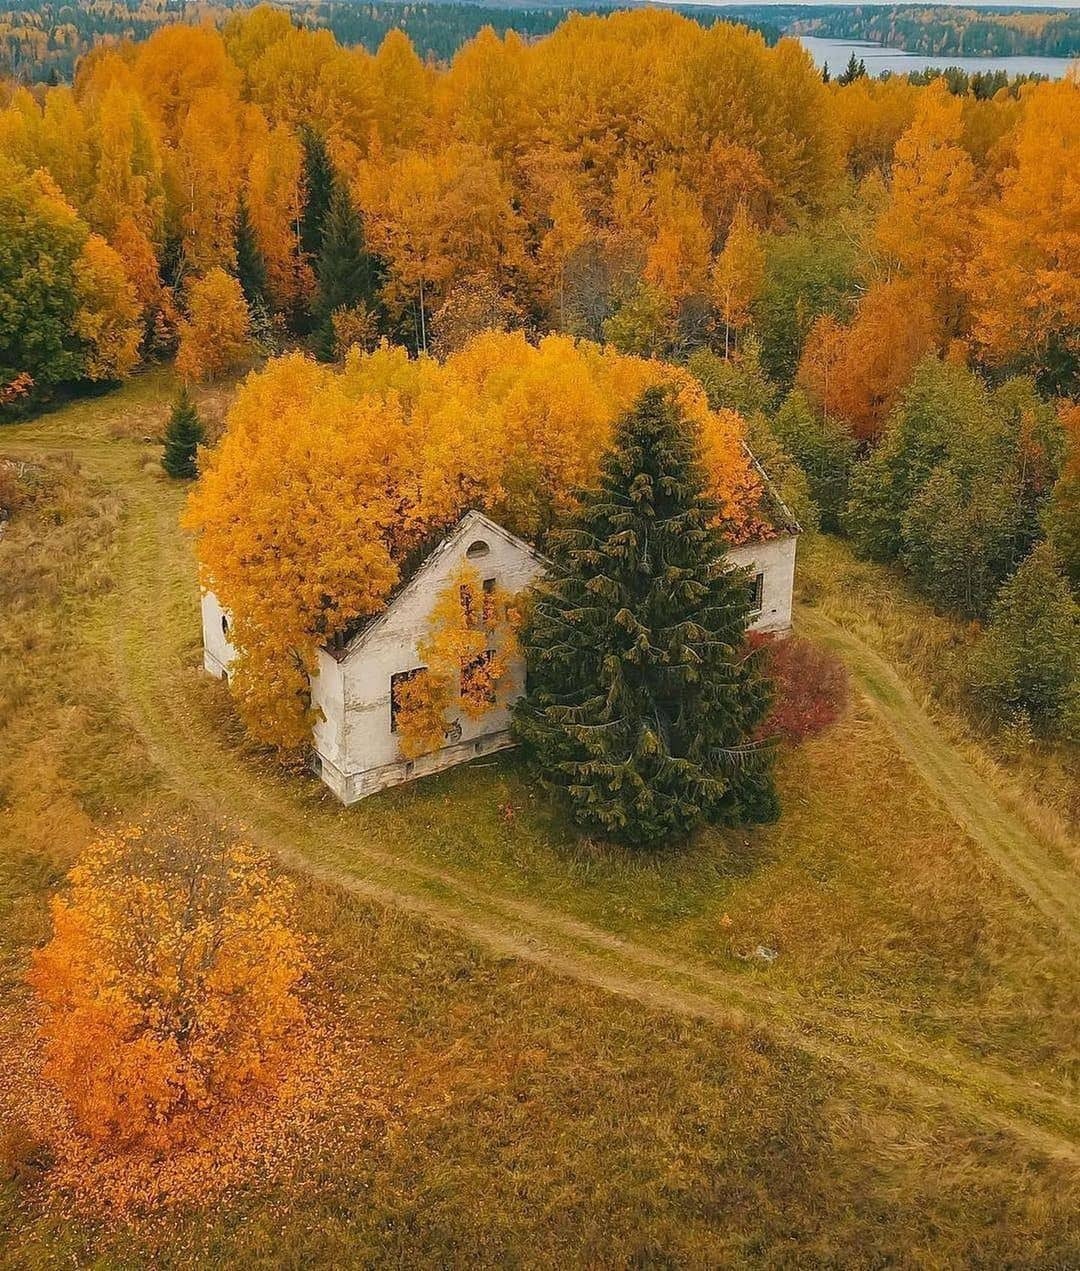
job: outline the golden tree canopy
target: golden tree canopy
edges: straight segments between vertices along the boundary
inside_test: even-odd
[[[63,1092],[79,1128],[91,1138],[117,1146],[138,1144],[161,1148],[186,1140],[209,1114],[242,1097],[252,1087],[272,1080],[289,1036],[304,1016],[295,990],[308,965],[303,943],[288,923],[291,887],[254,848],[190,826],[175,825],[147,831],[134,827],[98,838],[70,873],[68,891],[52,900],[53,938],[36,954],[30,977],[45,1011],[46,1072]]]
[[[480,334],[441,363],[385,344],[369,355],[354,349],[340,372],[298,356],[280,358],[244,383],[231,409],[225,437],[208,459],[187,511],[187,524],[197,532],[203,581],[231,614],[230,637],[240,653],[231,684],[251,733],[279,746],[301,746],[309,736],[307,681],[317,662],[317,649],[358,619],[381,611],[408,555],[472,507],[482,508],[511,530],[535,541],[573,503],[576,489],[593,481],[617,419],[654,383],[675,383],[684,412],[700,429],[704,458],[724,526],[734,542],[758,530],[761,486],[744,447],[744,422],[735,412],[711,412],[700,385],[681,369],[556,335],[531,346],[520,332]]]

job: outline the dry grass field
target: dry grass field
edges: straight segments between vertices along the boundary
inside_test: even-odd
[[[319,949],[308,995],[332,1026],[340,1072],[263,1165],[214,1195],[122,1217],[57,1191],[47,1168],[8,1168],[0,1189],[0,1267],[441,1265],[1068,1266],[1080,1263],[1080,889],[1069,757],[992,750],[962,719],[941,669],[941,650],[964,641],[884,573],[853,562],[840,546],[821,541],[804,552],[801,623],[849,661],[855,695],[839,725],[780,760],[781,822],[751,834],[705,834],[685,852],[647,861],[581,841],[534,789],[512,754],[341,809],[312,780],[280,772],[238,734],[223,687],[201,676],[194,559],[176,519],[185,491],[161,475],[156,444],[173,386],[157,371],[112,394],[0,432],[0,456],[19,461],[21,502],[0,547],[0,1071],[33,1070],[26,960],[47,929],[47,899],[96,826],[179,811],[233,825],[276,853],[298,885],[298,919]],[[17,1081],[0,1078],[0,1117],[17,1105]],[[220,416],[225,394],[203,404]]]

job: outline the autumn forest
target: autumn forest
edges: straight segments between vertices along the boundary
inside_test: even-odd
[[[81,51],[69,83],[0,80],[0,841],[0,1147],[0,1265],[886,1265],[1066,1265],[1080,1252],[1076,1038],[1080,883],[1080,76],[1045,82],[821,72],[794,38],[662,9],[555,16],[521,31],[485,28],[437,58],[394,26],[370,49],[267,4],[167,24]],[[350,717],[394,734],[396,785],[343,809],[326,794],[312,737],[331,709],[315,690],[473,512],[544,576],[516,593],[465,560],[430,597],[415,656]],[[515,749],[413,780],[413,767],[504,707]],[[758,632],[766,574],[726,565],[726,554],[791,544],[782,620]],[[233,659],[213,682],[206,617]]]

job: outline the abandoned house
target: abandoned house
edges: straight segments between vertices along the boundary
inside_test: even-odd
[[[520,655],[511,660],[492,706],[478,720],[450,711],[443,746],[413,759],[404,758],[399,742],[395,687],[423,668],[419,650],[435,599],[466,564],[489,586],[511,593],[523,592],[545,569],[544,557],[479,511],[470,511],[411,573],[405,575],[382,612],[359,626],[338,644],[320,650],[318,674],[312,678],[312,703],[315,711],[312,768],[342,802],[349,804],[383,789],[510,746],[510,707],[524,689],[525,667]],[[752,628],[773,633],[790,628],[797,524],[770,488],[772,530],[757,541],[729,549],[731,564],[749,569],[752,592]],[[211,592],[203,592],[202,609],[205,669],[216,677],[226,677],[234,654],[228,635],[229,618]]]

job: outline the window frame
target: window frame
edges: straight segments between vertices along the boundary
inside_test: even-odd
[[[418,666],[405,671],[391,673],[389,681],[389,731],[392,736],[398,734],[397,719],[397,707],[395,699],[395,688],[398,682],[409,682],[418,675],[428,670],[427,666]]]
[[[462,664],[459,675],[458,690],[459,699],[465,696],[465,679],[471,668],[483,664],[490,665],[496,657],[496,650],[492,648],[486,648],[476,657]],[[497,705],[498,699],[496,689],[492,687],[486,702],[492,706]]]

